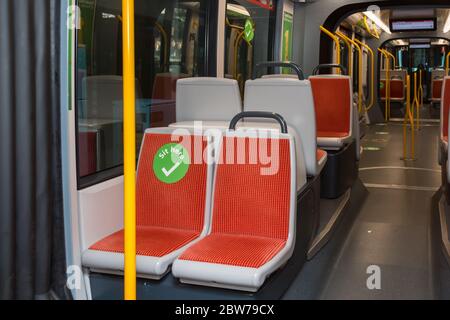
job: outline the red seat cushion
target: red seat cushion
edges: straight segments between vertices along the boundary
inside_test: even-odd
[[[317,134],[318,137],[323,138],[344,138],[349,136],[349,132],[340,132],[332,131],[334,132],[328,131],[318,131]]]
[[[351,85],[349,77],[310,77],[313,94],[315,107],[318,136],[321,137],[321,133],[335,133],[334,135],[338,137],[344,137],[348,136],[351,128],[350,117],[352,105],[350,94],[350,87]],[[330,135],[326,135],[323,137],[330,137]]]
[[[179,259],[258,268],[274,257],[284,246],[287,240],[289,231],[291,176],[290,149],[289,140],[284,139],[276,140],[278,144],[278,150],[272,154],[272,161],[278,161],[278,168],[270,175],[261,174],[261,169],[269,166],[258,161],[252,163],[250,159],[259,154],[253,147],[272,149],[272,144],[275,140],[270,139],[240,138],[228,137],[223,139],[221,156],[217,167],[213,211],[213,218],[211,235],[197,243],[183,254]],[[238,152],[233,152],[244,145],[246,164],[237,164]],[[235,161],[223,161],[231,158]]]
[[[179,259],[185,260],[221,264],[246,267],[257,268],[263,265],[272,259],[285,245],[286,241],[280,239],[240,235],[220,234],[215,233],[203,239],[188,249]]]
[[[326,151],[325,151],[321,149],[317,149],[316,156],[317,156],[317,160],[318,162],[322,160],[327,155]]]
[[[207,181],[207,165],[205,161],[196,161],[196,151],[203,157],[207,143],[202,136],[198,136],[195,140],[193,136],[175,136],[167,134],[146,133],[140,156],[136,187],[137,253],[136,254],[160,257],[173,251],[183,246],[200,235],[204,225],[205,208]],[[153,172],[153,161],[156,153],[165,144],[179,142],[186,148],[190,156],[191,163],[185,177],[177,183],[167,184],[160,181]],[[94,244],[90,249],[111,252],[123,252],[123,231],[119,231]]]
[[[138,226],[136,230],[136,251],[137,255],[148,256],[161,257],[170,253],[182,247],[195,239],[199,236],[199,232],[156,227],[144,227]],[[124,231],[121,230],[101,240],[93,245],[90,249],[93,250],[120,253],[124,253]]]

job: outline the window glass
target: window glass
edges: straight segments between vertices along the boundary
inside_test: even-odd
[[[78,172],[80,179],[113,168],[121,168],[123,161],[123,120],[122,67],[122,0],[79,0],[78,5],[81,10],[81,27],[77,35],[77,80],[76,84],[78,141]],[[167,126],[175,121],[175,99],[176,80],[184,77],[205,76],[206,54],[206,22],[208,0],[185,1],[167,0],[136,0],[135,7],[136,118],[137,148],[139,148],[145,128]]]
[[[226,11],[225,66],[225,77],[232,78],[238,80],[242,94],[245,81],[251,78],[253,69],[257,63],[266,61],[273,60],[273,41],[275,34],[276,4],[276,0],[228,0]]]

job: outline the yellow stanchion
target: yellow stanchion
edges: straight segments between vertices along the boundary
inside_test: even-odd
[[[367,49],[371,56],[371,77],[370,96],[370,102],[368,106],[366,108],[366,112],[370,110],[374,105],[374,101],[375,83],[375,77],[374,79],[375,72],[374,70],[375,68],[374,53],[372,49],[366,44],[357,39],[353,40],[358,43],[361,46]]]
[[[348,38],[342,36],[343,34],[339,32],[336,32],[336,35],[342,39],[347,46],[348,50],[348,75],[351,76],[353,75],[353,56],[352,45],[350,41],[348,41]]]
[[[385,116],[385,120],[387,123],[390,119],[390,62],[389,57],[383,49],[378,48],[379,53],[385,57],[386,66],[385,67]]]
[[[123,86],[124,104],[123,108],[124,160],[124,300],[136,300],[136,194],[135,190],[136,186],[136,140],[135,109],[135,56],[134,15],[134,0],[122,0],[123,31]]]
[[[342,33],[340,32],[336,32],[336,36],[337,35],[346,41],[350,43],[357,49],[358,53],[358,110],[360,114],[362,112],[363,96],[363,68],[362,63],[363,65],[362,49],[360,45]],[[350,73],[350,76],[352,76],[352,73]]]
[[[341,55],[340,42],[338,37],[330,31],[325,28],[326,27],[320,26],[320,30],[330,37],[335,43],[336,49],[336,64],[340,64],[341,60]],[[339,69],[337,71],[339,75],[341,72],[341,70]]]
[[[448,52],[446,56],[446,66],[445,68],[446,76],[449,75],[450,67],[450,52]]]
[[[413,115],[415,109],[415,117],[416,125],[416,129],[419,129],[420,115],[420,106],[418,94],[418,85],[417,72],[415,72],[414,75],[414,91],[413,110]]]
[[[402,160],[415,160],[415,138],[414,121],[413,114],[411,110],[411,86],[410,75],[407,75],[406,81],[407,85],[406,109],[405,116],[403,122],[403,155]],[[407,149],[407,131],[408,123],[409,121],[411,135],[410,144],[410,155],[408,158]]]

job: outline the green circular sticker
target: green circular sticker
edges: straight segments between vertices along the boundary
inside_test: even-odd
[[[153,162],[153,169],[156,176],[159,180],[163,182],[168,184],[172,184],[177,182],[184,178],[188,171],[190,164],[190,160],[189,155],[186,149],[180,144],[175,143],[171,143],[163,146],[159,149],[155,155]]]

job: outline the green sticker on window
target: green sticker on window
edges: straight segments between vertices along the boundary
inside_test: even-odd
[[[247,19],[245,23],[244,30],[244,34],[243,36],[246,41],[250,43],[253,40],[254,36],[254,30],[252,21],[249,19]]]
[[[170,143],[165,145],[161,147],[155,155],[153,162],[153,169],[156,176],[160,181],[168,184],[172,184],[177,182],[183,179],[187,173],[189,169],[190,164],[190,160],[189,155],[187,151],[182,145],[174,143]]]

